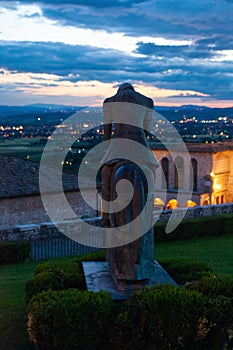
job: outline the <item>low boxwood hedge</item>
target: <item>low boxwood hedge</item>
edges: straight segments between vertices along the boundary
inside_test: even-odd
[[[43,291],[46,291],[50,289],[55,290],[64,290],[70,288],[76,288],[80,290],[86,290],[86,284],[82,266],[82,261],[101,261],[105,260],[105,255],[103,251],[98,251],[93,253],[87,254],[73,258],[73,259],[60,262],[49,262],[38,264],[35,270],[33,278],[28,281],[25,286],[26,296],[26,302],[28,303],[33,296]]]
[[[30,338],[40,349],[111,349],[115,350],[122,349],[132,350],[153,349],[165,350],[170,349],[222,349],[228,330],[232,324],[233,305],[231,299],[223,296],[209,297],[199,292],[169,285],[146,288],[144,292],[139,292],[126,301],[119,304],[114,304],[109,294],[104,292],[96,293],[71,289],[64,291],[48,291],[38,294],[32,298],[28,306],[28,330]]]
[[[166,233],[166,228],[167,222],[157,222],[154,227],[155,233],[155,242],[164,241],[169,241],[176,240],[189,239],[201,237],[214,236],[233,233],[233,213],[227,214],[219,215],[208,217],[198,217],[190,219],[184,219],[170,234]]]
[[[39,348],[46,349],[80,349],[84,350],[99,349],[110,349],[107,345],[108,338],[108,328],[111,323],[112,298],[108,293],[102,292],[97,293],[85,291],[79,291],[75,289],[69,289],[65,291],[49,291],[40,293],[33,297],[28,306],[28,330],[30,338]]]
[[[110,295],[103,292],[97,293],[87,292],[82,269],[82,261],[94,260],[101,261],[105,259],[105,252],[96,252],[62,262],[38,264],[34,277],[27,283],[28,319],[28,329],[31,340],[36,343],[38,349],[108,349],[117,350],[121,348],[127,350],[139,350],[146,349],[150,350],[197,349],[211,349],[222,350],[229,329],[233,329],[233,279],[225,276],[215,276],[210,268],[205,263],[197,262],[191,259],[165,259],[158,261],[175,280],[184,285],[176,287],[170,285],[151,287],[142,292],[138,292],[127,301],[118,303],[113,302]]]
[[[29,258],[30,254],[30,243],[26,241],[0,241],[0,264],[10,264],[20,262],[22,262]]]
[[[48,262],[37,265],[32,279],[27,282],[25,287],[26,293],[26,302],[28,303],[32,297],[34,295],[50,289],[55,290],[61,290],[71,288],[76,288],[80,290],[86,290],[86,284],[82,266],[82,261],[105,261],[105,254],[102,250],[98,252],[92,253],[61,262]],[[163,267],[178,284],[183,284],[187,282],[196,281],[202,277],[212,273],[212,270],[206,263],[194,261],[193,259],[162,259],[158,261]]]
[[[203,262],[196,261],[190,258],[171,259],[167,258],[169,259],[162,259],[158,261],[161,265],[167,272],[176,282],[178,284],[184,284],[187,282],[197,281],[198,280],[204,276],[208,276],[213,274],[213,270],[209,267],[207,263]]]
[[[201,292],[201,293],[211,297],[216,297],[220,295],[226,297],[233,298],[233,278],[229,276],[221,275],[211,275],[207,276],[204,276],[200,279],[196,281],[192,284],[190,285],[190,289],[195,290]]]
[[[124,344],[127,334],[131,334],[131,349],[177,349],[222,349],[228,330],[232,324],[232,316],[233,308],[231,299],[221,296],[214,298],[209,298],[197,291],[193,294],[185,288],[167,285],[148,289],[141,293],[132,297],[126,304],[126,308],[120,318],[125,321],[123,327],[120,322],[120,326],[123,340],[120,344]]]

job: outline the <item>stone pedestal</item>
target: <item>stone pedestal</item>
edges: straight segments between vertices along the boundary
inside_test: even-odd
[[[118,290],[126,290],[143,289],[148,282],[154,274],[154,233],[152,228],[151,230],[138,239],[126,245],[114,248],[107,249],[106,255],[106,259],[108,262],[110,271]]]
[[[114,281],[111,272],[110,274],[109,266],[107,262],[82,262],[87,286],[87,290],[95,292],[104,291],[109,292],[114,300],[126,300],[139,289],[136,288],[130,288],[122,290],[117,289],[116,283]],[[161,266],[157,261],[154,261],[154,269],[153,276],[144,283],[143,288],[147,286],[152,286],[170,284],[176,286],[178,285],[176,283]]]

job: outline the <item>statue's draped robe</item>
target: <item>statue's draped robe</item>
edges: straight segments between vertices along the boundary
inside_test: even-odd
[[[115,227],[119,235],[126,234],[139,238],[126,245],[108,249],[106,255],[112,275],[120,288],[124,289],[128,286],[133,286],[133,288],[142,282],[147,280],[152,276],[154,260],[154,239],[153,228],[151,228],[153,207],[154,189],[154,172],[158,164],[148,145],[145,130],[148,130],[152,119],[153,111],[153,101],[150,99],[134,91],[134,89],[129,88],[120,90],[115,96],[104,100],[104,125],[110,125],[111,137],[110,143],[108,149],[101,162],[103,178],[103,198],[109,201],[113,201],[117,196],[115,182],[124,178],[130,180],[134,188],[134,193],[133,198],[129,205],[120,211],[116,210],[108,215],[110,227]],[[124,143],[117,139],[136,141],[142,147],[138,147],[132,142],[127,144],[127,151]],[[149,203],[146,211],[142,212],[146,202]],[[140,220],[135,223],[132,221],[140,215]],[[148,186],[145,173],[150,180],[150,185]],[[123,187],[121,197],[124,202],[124,189]],[[150,230],[144,231],[145,226],[149,226]],[[130,162],[132,156],[135,163]],[[128,224],[127,229],[123,227]]]

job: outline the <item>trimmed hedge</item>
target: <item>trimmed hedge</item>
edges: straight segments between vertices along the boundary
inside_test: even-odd
[[[229,276],[219,275],[212,275],[208,276],[204,276],[190,286],[190,289],[198,291],[205,295],[212,297],[217,297],[220,295],[226,297],[233,298],[233,278]]]
[[[157,222],[154,227],[155,233],[155,242],[166,241],[188,239],[211,236],[215,236],[233,233],[233,214],[225,214],[221,215],[207,217],[199,217],[191,219],[185,219],[169,234],[165,233],[167,222]]]
[[[144,292],[134,296],[127,303],[126,310],[123,314],[124,326],[120,328],[123,329],[123,344],[125,340],[125,335],[130,334],[131,344],[130,349],[159,349],[163,350],[172,349],[195,349],[199,348],[216,349],[221,349],[227,334],[229,328],[232,324],[232,317],[233,309],[231,300],[222,296],[215,298],[208,298],[199,292],[189,293],[190,291],[181,287],[176,287],[168,285],[148,289]]]
[[[66,260],[62,262],[49,262],[40,264],[36,267],[33,278],[27,282],[25,287],[26,293],[26,302],[28,303],[33,296],[43,291],[46,291],[50,289],[55,290],[62,290],[70,288],[76,288],[80,290],[86,290],[86,286],[84,274],[83,275],[82,261],[105,261],[105,252],[100,251],[73,258],[72,260]],[[162,259],[158,261],[178,284],[184,284],[187,282],[195,281],[206,275],[212,274],[212,270],[205,262],[198,262],[192,259]]]
[[[33,297],[28,306],[28,330],[30,338],[40,349],[92,349],[110,349],[117,350],[122,348],[128,350],[156,349],[161,350],[186,349],[222,349],[227,332],[231,325],[233,312],[232,299],[222,296],[210,298],[199,292],[169,285],[148,288],[136,294],[127,301],[120,304],[114,304],[109,294],[104,292],[96,293],[71,289],[64,291],[49,291],[40,293]]]
[[[197,332],[198,320],[202,315],[205,303],[205,297],[197,292],[191,292],[180,287],[166,285],[147,289],[142,293],[135,295],[125,303],[124,310],[118,315],[114,331],[115,335],[113,342],[116,349],[124,348],[124,344],[127,344],[127,349],[156,349],[163,350],[187,347],[194,342]]]
[[[213,274],[213,270],[209,267],[207,263],[203,262],[199,262],[192,259],[185,259],[179,258],[181,259],[163,259],[159,260],[159,262],[169,275],[174,279],[177,284],[184,284],[188,282],[196,281],[200,279],[204,276],[210,276]]]
[[[25,241],[0,241],[0,264],[10,264],[20,262],[22,262],[29,258],[30,254],[30,243]]]
[[[99,349],[109,349],[106,343],[108,338],[107,332],[110,321],[112,305],[112,301],[111,297],[108,293],[102,292],[97,293],[85,291],[79,291],[74,289],[70,289],[66,291],[50,291],[44,292],[33,297],[28,307],[29,314],[28,319],[28,330],[30,338],[39,348],[46,349],[80,349],[84,350]]]
[[[35,270],[33,278],[28,281],[25,286],[26,296],[26,302],[28,303],[33,296],[43,291],[46,291],[50,289],[57,291],[60,290],[64,290],[70,288],[76,288],[80,290],[86,290],[86,284],[82,266],[82,261],[88,261],[92,260],[97,261],[101,261],[105,260],[105,256],[104,252],[100,251],[76,257],[70,260],[65,260],[62,262],[50,262],[38,264]]]
[[[50,271],[44,271],[38,274],[28,281],[25,286],[26,296],[26,302],[29,302],[33,296],[43,291],[46,291],[50,289],[55,290],[53,291],[64,290],[70,288],[76,288],[80,290],[85,290],[85,281],[83,273],[78,270],[77,267],[70,265],[72,266],[61,268],[56,267]]]
[[[215,276],[210,268],[204,263],[200,263],[190,259],[164,259],[159,262],[177,282],[183,283],[184,287],[175,287],[170,285],[151,287],[142,292],[136,294],[127,301],[117,303],[112,301],[111,296],[107,293],[102,292],[98,293],[87,292],[82,269],[82,261],[94,260],[99,261],[105,260],[105,252],[97,252],[56,263],[51,262],[40,264],[36,268],[34,277],[27,283],[28,319],[28,330],[30,338],[36,344],[38,349],[80,349],[87,350],[104,349],[146,350],[201,349],[222,349],[229,329],[233,329],[233,279],[226,276]],[[184,284],[188,281],[193,283]],[[231,346],[229,340],[227,345]]]

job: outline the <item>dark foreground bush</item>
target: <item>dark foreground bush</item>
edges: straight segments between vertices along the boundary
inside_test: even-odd
[[[160,350],[189,349],[212,349],[222,350],[224,342],[228,334],[228,330],[232,324],[232,300],[221,296],[214,298],[209,298],[198,292],[193,292],[181,287],[176,287],[167,285],[154,288],[150,288],[145,291],[134,296],[125,304],[125,309],[118,314],[114,334],[112,341],[116,349],[124,348],[124,344],[127,344],[126,349],[130,350],[137,349],[156,349]]]
[[[202,317],[205,303],[205,297],[197,292],[192,292],[182,288],[167,285],[148,289],[141,293],[132,297],[125,305],[125,310],[118,315],[116,326],[115,334],[120,334],[114,339],[116,347],[122,348],[124,343],[128,343],[128,349],[157,349],[164,350],[180,348],[190,345],[196,340],[198,325],[198,320]]]
[[[226,277],[214,276],[211,269],[204,263],[200,263],[190,259],[164,259],[159,262],[178,283],[184,283],[188,281],[195,281],[186,287],[160,286],[148,289],[135,295],[126,302],[117,303],[113,302],[107,293],[92,293],[85,291],[86,287],[82,267],[82,261],[101,261],[105,259],[104,252],[96,252],[68,260],[39,264],[35,271],[35,276],[26,284],[27,298],[30,302],[28,308],[28,325],[30,338],[42,349],[93,349],[151,350],[202,349],[221,350],[228,331],[232,326],[233,309],[232,305],[233,285],[232,278]]]
[[[117,350],[121,349],[130,350],[145,350],[206,349],[221,350],[229,328],[231,324],[233,308],[231,299],[221,296],[210,298],[196,291],[192,291],[181,287],[166,285],[148,289],[135,295],[127,301],[120,304],[114,303],[109,294],[102,292],[96,293],[71,289],[64,291],[49,291],[38,294],[31,299],[28,308],[28,330],[31,340],[41,349],[78,349],[87,350],[108,349]]]
[[[33,278],[27,282],[25,286],[26,298],[27,304],[33,296],[43,291],[51,289],[55,291],[68,289],[69,288],[76,288],[80,290],[85,290],[86,288],[85,278],[81,266],[76,264],[71,261],[60,263],[46,263],[38,265]]]
[[[203,262],[199,262],[192,259],[184,259],[180,258],[182,259],[162,259],[158,261],[167,272],[175,281],[178,284],[184,284],[187,282],[196,281],[203,277],[204,276],[208,276],[213,274],[213,270],[209,267],[207,263]]]
[[[87,254],[70,260],[59,262],[49,262],[40,264],[36,267],[33,278],[26,283],[26,300],[29,301],[33,295],[50,289],[55,290],[59,290],[71,288],[76,288],[80,290],[86,290],[86,285],[82,265],[82,261],[101,261],[105,260],[105,253],[103,251]],[[199,280],[202,276],[213,273],[211,269],[205,262],[198,262],[192,259],[161,259],[159,262],[178,284],[183,284],[187,282]]]
[[[110,295],[104,292],[95,293],[84,291],[82,292],[74,289],[70,289],[66,291],[49,291],[38,294],[31,299],[28,308],[28,330],[30,339],[41,349],[80,349],[84,350],[101,349],[110,349],[107,344],[108,338],[108,327],[112,325],[110,321],[112,305],[112,300]]]
[[[65,260],[61,262],[50,262],[38,264],[35,270],[33,278],[27,282],[25,286],[26,296],[26,302],[28,303],[33,296],[43,291],[46,291],[50,289],[57,291],[58,290],[65,290],[69,288],[76,288],[80,290],[86,290],[86,284],[82,266],[82,261],[101,261],[105,259],[105,254],[101,251],[83,255],[70,260]]]
[[[29,258],[30,254],[30,244],[29,242],[21,241],[0,241],[0,264],[9,264],[13,263],[22,262]]]
[[[190,286],[190,289],[198,291],[208,296],[212,297],[223,296],[231,298],[233,298],[233,278],[229,276],[213,275],[211,276],[205,276],[200,279]]]

